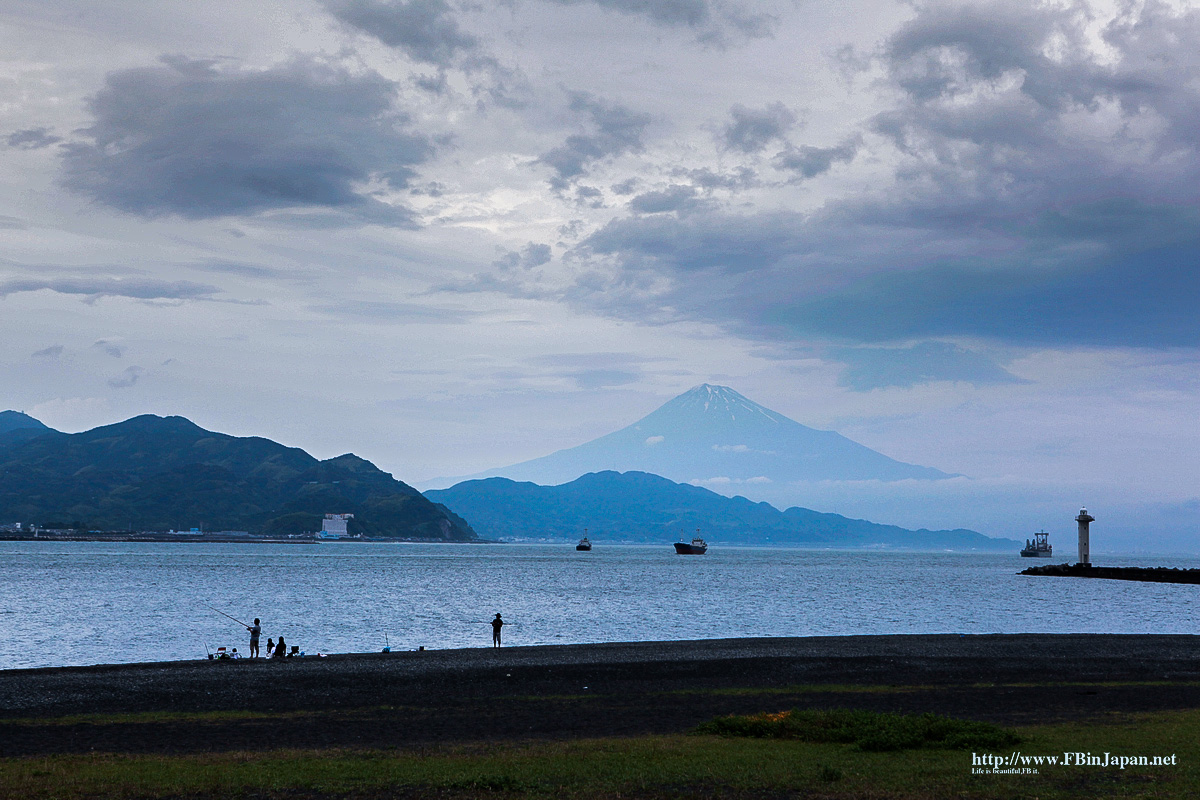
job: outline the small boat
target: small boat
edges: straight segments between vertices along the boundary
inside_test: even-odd
[[[699,529],[697,529],[697,534],[690,543],[682,540],[674,543],[675,550],[677,554],[690,554],[701,555],[706,553],[707,547],[707,543],[699,535]]]
[[[1048,533],[1043,530],[1035,533],[1033,539],[1027,539],[1025,548],[1021,549],[1021,556],[1026,557],[1043,557],[1047,558],[1052,557],[1052,547],[1048,541]]]
[[[590,540],[586,537],[581,538],[575,548],[578,551],[590,551],[592,547]]]

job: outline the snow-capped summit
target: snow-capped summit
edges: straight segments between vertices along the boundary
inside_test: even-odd
[[[745,484],[785,484],[799,481],[937,479],[951,477],[939,470],[900,462],[833,432],[809,428],[754,402],[728,387],[705,383],[688,390],[630,426],[581,445],[540,458],[475,475],[468,478],[501,477],[547,485],[565,483],[591,472],[606,470],[648,472],[679,482],[696,482],[715,488]]]
[[[747,416],[760,415],[777,424],[783,424],[790,420],[748,399],[729,387],[704,383],[699,385],[676,397],[660,408],[655,414],[668,410],[672,413],[680,414],[698,412],[706,414],[726,414],[735,422],[739,414],[746,418]]]

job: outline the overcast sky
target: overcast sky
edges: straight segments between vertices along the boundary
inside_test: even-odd
[[[722,383],[809,426],[832,429],[895,458],[969,476],[951,485],[776,487],[775,500],[904,524],[957,525],[1024,538],[1027,526],[1066,529],[1080,503],[1132,536],[1139,526],[1196,532],[1199,507],[1200,8],[1178,3],[931,3],[704,0],[205,0],[6,0],[0,30],[0,403],[72,432],[146,413],[181,414],[212,430],[269,437],[325,458],[352,450],[411,484],[534,458],[620,428],[699,382]]]

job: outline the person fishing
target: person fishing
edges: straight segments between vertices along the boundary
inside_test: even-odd
[[[493,644],[494,648],[499,648],[501,645],[501,632],[502,628],[506,623],[503,621],[500,613],[496,613],[495,618],[490,622],[493,629]]]
[[[250,635],[249,658],[259,658],[259,640],[261,632],[260,618],[255,618],[253,626],[245,626]]]

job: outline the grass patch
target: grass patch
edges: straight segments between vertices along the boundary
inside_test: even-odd
[[[989,723],[957,719],[929,713],[919,715],[884,713],[861,710],[794,710],[775,713],[724,716],[699,726],[696,733],[722,736],[796,740],[808,742],[853,744],[863,751],[882,752],[928,748],[942,749],[1002,748],[1019,743],[1020,738],[1013,732]]]
[[[858,684],[797,684],[785,686],[771,687],[696,689],[680,689],[662,693],[669,695],[755,696],[814,694],[907,694],[923,691],[931,691],[939,687],[929,686]]]
[[[1141,681],[1115,681],[1039,682],[981,682],[957,686],[910,684],[897,685],[877,684],[799,684],[771,687],[743,687],[706,689],[679,689],[662,693],[668,695],[756,696],[818,694],[880,694],[895,695],[979,689],[1053,688],[1057,690],[1130,687],[1154,687],[1158,686],[1189,687],[1200,685],[1200,681],[1153,680]]]
[[[843,717],[828,715],[817,740],[729,735],[655,736],[548,742],[432,746],[412,751],[310,750],[227,753],[178,756],[81,755],[0,759],[0,797],[36,800],[202,800],[236,798],[260,800],[362,800],[379,797],[457,800],[468,798],[529,798],[533,800],[655,800],[692,797],[872,799],[965,798],[972,800],[1012,800],[1016,798],[1149,797],[1181,800],[1200,796],[1200,710],[1135,716],[1114,716],[1103,721],[1018,727],[1021,752],[1045,755],[1079,751],[1133,755],[1177,754],[1177,766],[1118,769],[1094,767],[1041,768],[1035,775],[973,774],[974,753],[1010,754],[1014,748],[970,747],[964,750],[925,746],[899,752],[863,748],[859,739],[835,738],[862,730]],[[908,730],[904,725],[888,721],[889,730]],[[940,741],[953,741],[953,730]]]

